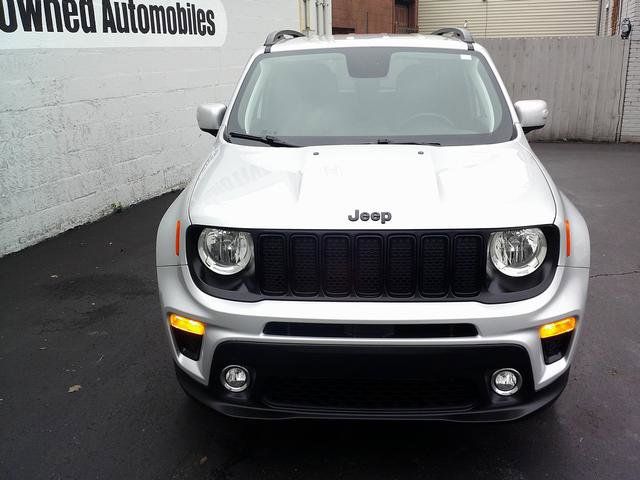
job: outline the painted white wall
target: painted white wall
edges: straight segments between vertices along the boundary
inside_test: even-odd
[[[624,96],[623,116],[620,131],[620,142],[640,142],[640,0],[620,0],[619,18],[612,18],[612,10],[613,0],[602,0],[601,7],[600,36],[610,36],[612,23],[618,24],[616,36],[618,36],[620,23],[624,18],[629,18],[632,24],[632,33],[627,46],[628,65],[626,69],[626,88]]]
[[[99,218],[119,207],[125,207],[184,185],[208,153],[213,138],[197,129],[195,114],[197,104],[228,100],[246,61],[254,49],[263,43],[269,31],[285,28],[300,29],[298,0],[222,0],[228,21],[228,32],[225,44],[218,48],[136,48],[0,50],[0,256],[16,251],[76,226]]]
[[[633,35],[634,40],[630,41],[629,49],[628,68],[626,80],[626,90],[624,100],[624,104],[623,117],[620,136],[620,140],[624,142],[640,142],[640,21],[634,24],[636,30]]]
[[[623,121],[621,131],[621,141],[630,142],[640,142],[640,0],[628,0],[624,3],[621,18],[630,18],[633,27],[629,49],[629,60],[626,82],[626,86]]]

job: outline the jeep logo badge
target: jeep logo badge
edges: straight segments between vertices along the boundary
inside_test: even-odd
[[[383,224],[390,221],[392,217],[391,212],[360,212],[357,208],[353,215],[348,215],[348,219],[353,222],[358,220],[365,221],[379,221]]]

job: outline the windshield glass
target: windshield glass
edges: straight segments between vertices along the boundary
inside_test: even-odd
[[[230,116],[225,138],[230,142],[250,145],[299,146],[330,144],[388,143],[416,143],[450,145],[460,145],[505,142],[511,139],[514,131],[507,104],[485,59],[474,51],[358,47],[354,48],[273,53],[260,55],[250,68],[241,87]]]

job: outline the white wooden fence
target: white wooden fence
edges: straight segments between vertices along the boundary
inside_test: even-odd
[[[615,37],[595,37],[500,38],[479,39],[479,43],[487,48],[498,68],[513,101],[528,99],[542,99],[547,101],[550,109],[550,119],[544,128],[528,135],[531,140],[553,140],[618,141],[621,133],[627,58],[629,43]]]

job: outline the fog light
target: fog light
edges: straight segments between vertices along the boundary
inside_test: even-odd
[[[495,393],[502,396],[509,396],[518,392],[522,384],[522,378],[520,374],[517,370],[509,368],[496,370],[491,377],[491,386]]]
[[[232,392],[240,392],[245,390],[249,383],[249,373],[244,367],[238,366],[229,366],[224,368],[221,375],[221,382],[226,389]]]

